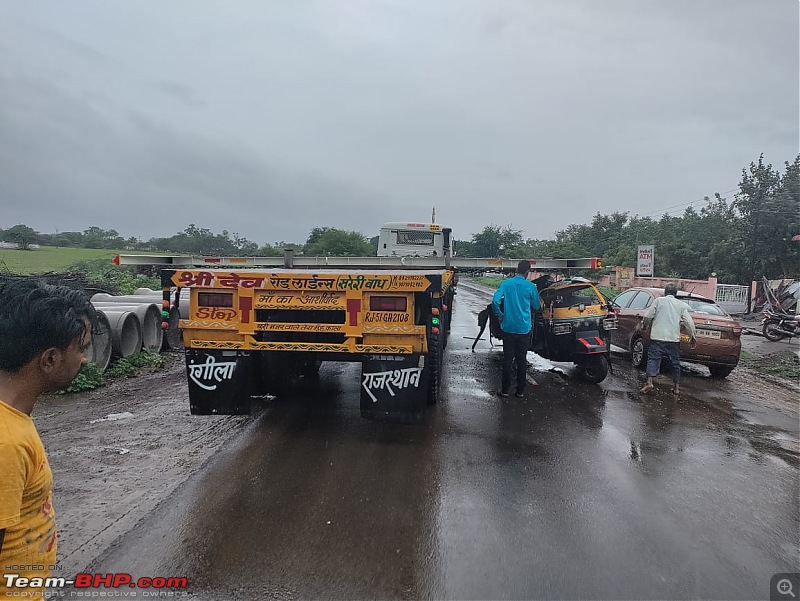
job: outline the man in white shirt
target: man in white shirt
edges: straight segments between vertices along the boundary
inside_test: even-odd
[[[678,395],[680,382],[680,365],[679,361],[680,341],[680,327],[682,322],[690,336],[692,346],[696,341],[696,331],[687,303],[677,299],[677,285],[671,281],[664,287],[664,296],[656,299],[644,314],[643,325],[645,329],[652,323],[651,336],[651,343],[648,350],[647,373],[647,381],[640,392],[647,393],[654,388],[653,379],[660,371],[662,357],[666,357],[669,361],[674,385],[673,394]]]

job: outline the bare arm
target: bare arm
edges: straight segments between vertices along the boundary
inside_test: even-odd
[[[646,329],[650,327],[652,321],[655,316],[656,310],[656,302],[653,302],[643,315],[643,328]]]
[[[696,329],[690,313],[688,308],[682,311],[681,315],[681,319],[686,329],[689,334],[691,340],[696,340]]]

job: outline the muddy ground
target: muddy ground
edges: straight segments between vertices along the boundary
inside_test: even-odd
[[[203,465],[227,440],[248,423],[248,417],[226,416],[193,416],[189,415],[184,366],[180,355],[174,354],[174,360],[163,370],[115,380],[103,388],[81,393],[48,397],[38,402],[34,412],[36,424],[47,450],[54,477],[54,500],[59,530],[58,562],[65,577],[81,570],[118,537],[128,531],[163,499]]]
[[[210,416],[190,416],[182,357],[176,354],[168,366],[162,370],[113,381],[104,388],[83,393],[46,397],[37,404],[33,415],[48,453],[54,476],[55,505],[60,534],[58,560],[61,570],[54,575],[71,576],[85,568],[119,537],[131,529],[193,474],[202,468],[229,439],[253,422],[250,417]],[[748,398],[769,408],[769,413],[783,420],[798,420],[798,388],[796,382],[762,378],[760,374],[740,366],[729,378]],[[796,441],[791,441],[787,459],[796,461],[799,451]],[[794,349],[787,342],[777,352],[785,353]],[[769,353],[773,348],[765,347],[754,352]],[[622,356],[615,356],[615,362],[627,360]],[[755,344],[748,340],[747,347],[756,348]]]

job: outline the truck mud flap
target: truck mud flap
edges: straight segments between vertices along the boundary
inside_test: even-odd
[[[241,415],[250,413],[251,375],[251,355],[239,351],[185,349],[190,408],[191,414],[200,415],[218,414],[223,415]]]
[[[367,355],[362,361],[361,388],[361,397],[360,404],[362,417],[373,420],[406,423],[417,423],[422,421],[427,404],[427,393],[428,387],[426,371],[423,364],[424,359],[420,353],[409,355]]]

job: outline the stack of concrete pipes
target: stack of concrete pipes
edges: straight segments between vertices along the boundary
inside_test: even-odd
[[[128,357],[144,349],[157,351],[183,348],[181,332],[178,326],[179,318],[188,311],[188,296],[181,296],[180,308],[170,305],[169,314],[169,329],[165,332],[162,328],[162,292],[146,288],[139,288],[131,295],[114,295],[99,293],[92,296],[91,301],[98,313],[99,319],[98,331],[94,333],[88,359],[105,371],[112,358]]]

